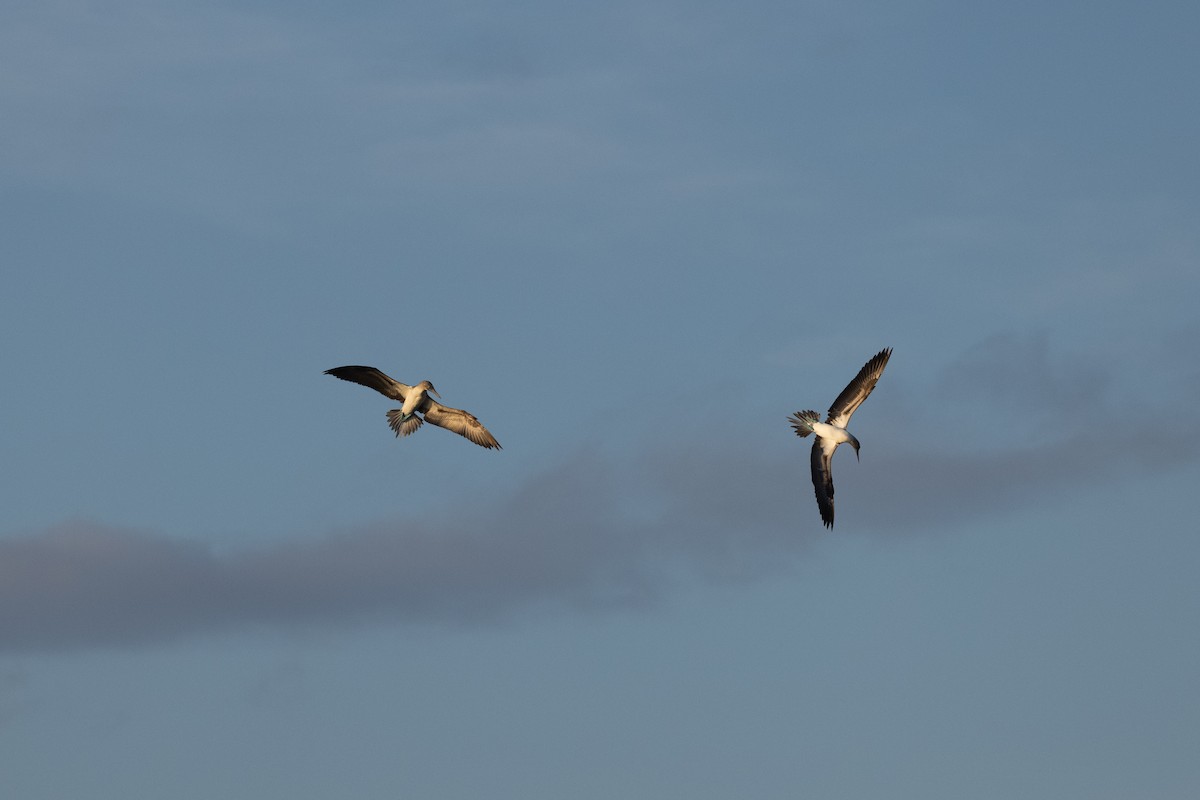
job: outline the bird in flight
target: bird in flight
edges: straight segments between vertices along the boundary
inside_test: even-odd
[[[401,402],[403,407],[387,411],[388,422],[397,437],[410,435],[427,422],[454,432],[485,448],[492,449],[501,447],[493,435],[471,414],[464,410],[444,406],[433,399],[430,395],[441,397],[430,381],[425,380],[413,387],[394,380],[374,367],[353,365],[331,368],[324,373],[343,380],[369,387],[388,397]]]
[[[832,528],[834,521],[834,488],[831,476],[831,459],[838,446],[843,443],[851,443],[858,458],[860,443],[846,428],[853,413],[872,392],[890,358],[892,348],[885,348],[870,359],[830,406],[826,420],[822,424],[818,412],[812,410],[798,411],[788,419],[798,436],[805,437],[814,433],[815,439],[811,453],[811,472],[818,507],[825,527]]]

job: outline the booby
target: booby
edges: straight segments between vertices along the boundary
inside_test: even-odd
[[[432,399],[431,395],[441,398],[430,381],[424,380],[415,386],[410,386],[393,379],[374,367],[351,365],[327,369],[324,374],[371,388],[388,397],[402,402],[402,408],[387,411],[388,424],[398,437],[409,435],[421,427],[423,421],[450,430],[487,449],[501,448],[494,436],[483,426],[475,416],[464,410],[445,406]]]
[[[838,445],[849,442],[859,457],[860,442],[846,428],[853,413],[872,392],[890,358],[892,348],[885,348],[870,359],[834,401],[830,408],[825,422],[821,422],[818,412],[811,410],[799,411],[788,418],[798,437],[816,436],[811,453],[811,474],[818,506],[824,526],[832,529],[834,521],[834,488],[831,476],[831,459]]]

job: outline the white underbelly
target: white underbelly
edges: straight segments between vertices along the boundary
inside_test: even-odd
[[[424,392],[419,392],[414,390],[409,393],[404,402],[401,410],[404,415],[411,415],[422,400],[424,396]]]
[[[848,442],[850,438],[847,432],[844,428],[821,422],[815,422],[812,427],[815,434],[821,438],[830,441],[841,443]]]

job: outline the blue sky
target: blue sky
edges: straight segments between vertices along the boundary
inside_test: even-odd
[[[0,8],[0,339],[3,343],[0,510],[0,772],[20,798],[795,798],[1193,798],[1200,789],[1199,425],[1200,168],[1195,6],[1189,3],[726,3],[490,4],[50,2]],[[896,351],[876,391],[853,420],[863,457],[836,456],[837,528],[822,529],[808,474],[808,448],[784,421],[796,409],[823,408],[882,346]],[[337,364],[373,364],[401,381],[433,380],[447,404],[472,410],[505,446],[489,452],[434,427],[397,442],[385,424],[386,398],[321,374]]]

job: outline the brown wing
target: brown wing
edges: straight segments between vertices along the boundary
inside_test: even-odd
[[[821,517],[825,527],[832,528],[834,520],[834,488],[831,476],[831,458],[838,445],[819,438],[813,444],[811,455],[811,464],[812,480]]]
[[[856,376],[839,395],[830,407],[826,422],[841,427],[846,427],[852,414],[872,392],[889,360],[892,348],[886,348],[878,353],[865,364]]]
[[[394,380],[374,367],[352,365],[333,368],[328,370],[324,373],[343,380],[359,384],[374,389],[388,397],[402,402],[412,387]]]
[[[460,409],[451,408],[434,401],[427,396],[421,407],[426,422],[446,429],[465,437],[476,444],[489,449],[501,447],[493,435],[470,413]]]

